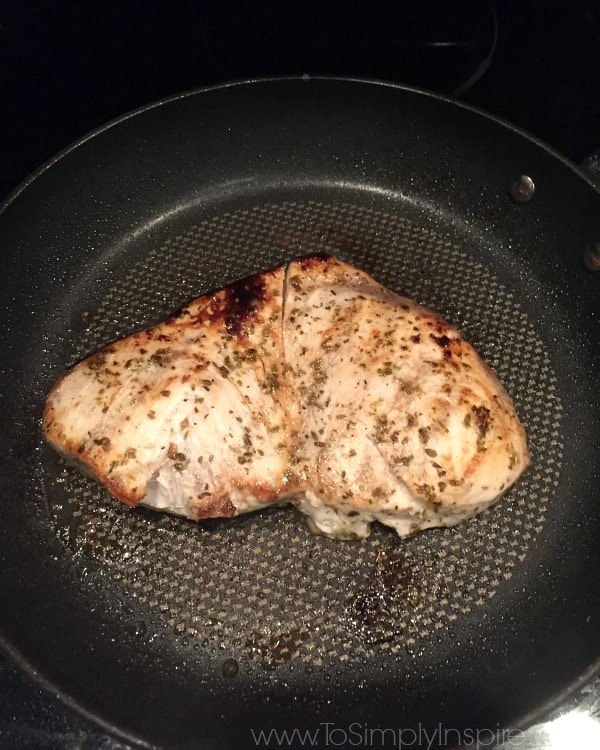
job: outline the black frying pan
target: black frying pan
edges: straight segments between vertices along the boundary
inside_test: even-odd
[[[110,731],[140,743],[170,747],[253,747],[252,730],[307,728],[321,732],[368,746],[368,728],[501,728],[522,726],[540,715],[593,671],[598,655],[599,378],[598,326],[600,279],[581,263],[585,246],[600,239],[600,195],[572,165],[523,133],[474,110],[418,91],[371,82],[313,79],[250,82],[181,95],[123,117],[63,152],[14,193],[0,214],[0,244],[4,257],[2,295],[5,338],[0,376],[3,405],[0,548],[0,627],[4,644],[20,664]],[[358,264],[393,288],[437,309],[462,329],[504,381],[529,432],[534,464],[500,505],[455,529],[433,530],[404,541],[379,527],[366,542],[342,543],[310,536],[296,512],[282,507],[237,520],[199,524],[122,506],[59,460],[40,438],[40,415],[46,392],[65,366],[117,336],[156,321],[191,297],[244,275],[318,249]],[[508,187],[523,173],[535,182],[535,195],[513,190]]]

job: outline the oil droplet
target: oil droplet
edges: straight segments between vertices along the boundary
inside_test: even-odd
[[[227,658],[223,663],[221,669],[223,676],[232,678],[238,674],[239,670],[239,666],[238,661],[232,658]]]

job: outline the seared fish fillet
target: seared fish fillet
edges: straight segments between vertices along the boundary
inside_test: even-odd
[[[529,465],[526,437],[512,403],[499,381],[460,334],[437,314],[386,289],[362,271],[331,257],[310,255],[196,299],[163,324],[118,340],[77,364],[57,381],[47,400],[44,416],[45,437],[57,450],[101,481],[116,498],[132,505],[141,504],[195,519],[234,516],[278,502],[291,502],[306,515],[312,531],[336,538],[366,537],[374,519],[394,528],[401,537],[431,526],[451,526],[491,505]]]

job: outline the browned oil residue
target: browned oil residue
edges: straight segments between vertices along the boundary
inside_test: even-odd
[[[358,240],[352,236],[348,236],[341,228],[332,227],[322,234],[322,240],[325,240],[329,245],[334,247],[336,252],[346,253],[358,249],[360,246]]]
[[[370,645],[391,641],[401,635],[398,619],[398,612],[407,605],[413,608],[419,599],[419,589],[414,583],[412,570],[401,553],[396,551],[379,553],[374,568],[367,576],[364,582],[347,603],[344,612],[345,624],[365,642]]]
[[[312,627],[305,625],[282,633],[275,634],[268,639],[257,633],[252,633],[246,640],[245,646],[249,650],[252,657],[258,660],[265,669],[271,669],[288,662],[295,656],[302,645],[310,639],[312,631]]]

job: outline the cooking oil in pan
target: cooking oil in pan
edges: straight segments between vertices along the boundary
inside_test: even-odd
[[[275,508],[236,519],[197,524],[144,509],[129,509],[108,496],[107,492],[55,458],[55,478],[46,485],[54,532],[79,566],[96,566],[132,606],[131,631],[146,639],[159,622],[181,646],[199,659],[214,656],[224,677],[234,678],[246,670],[277,670],[299,662],[309,668],[360,660],[379,651],[410,659],[441,634],[445,637],[473,612],[487,604],[523,562],[543,529],[547,503],[557,481],[561,466],[560,407],[549,357],[539,336],[511,292],[457,242],[428,223],[414,221],[398,212],[347,203],[291,202],[261,205],[217,215],[152,249],[86,318],[74,359],[91,352],[117,336],[153,321],[208,289],[306,252],[325,251],[364,268],[387,286],[441,312],[473,342],[504,383],[527,430],[533,461],[531,469],[497,506],[455,528],[431,530],[402,541],[390,530],[376,526],[368,540],[341,542],[310,536],[300,515],[290,508]]]

